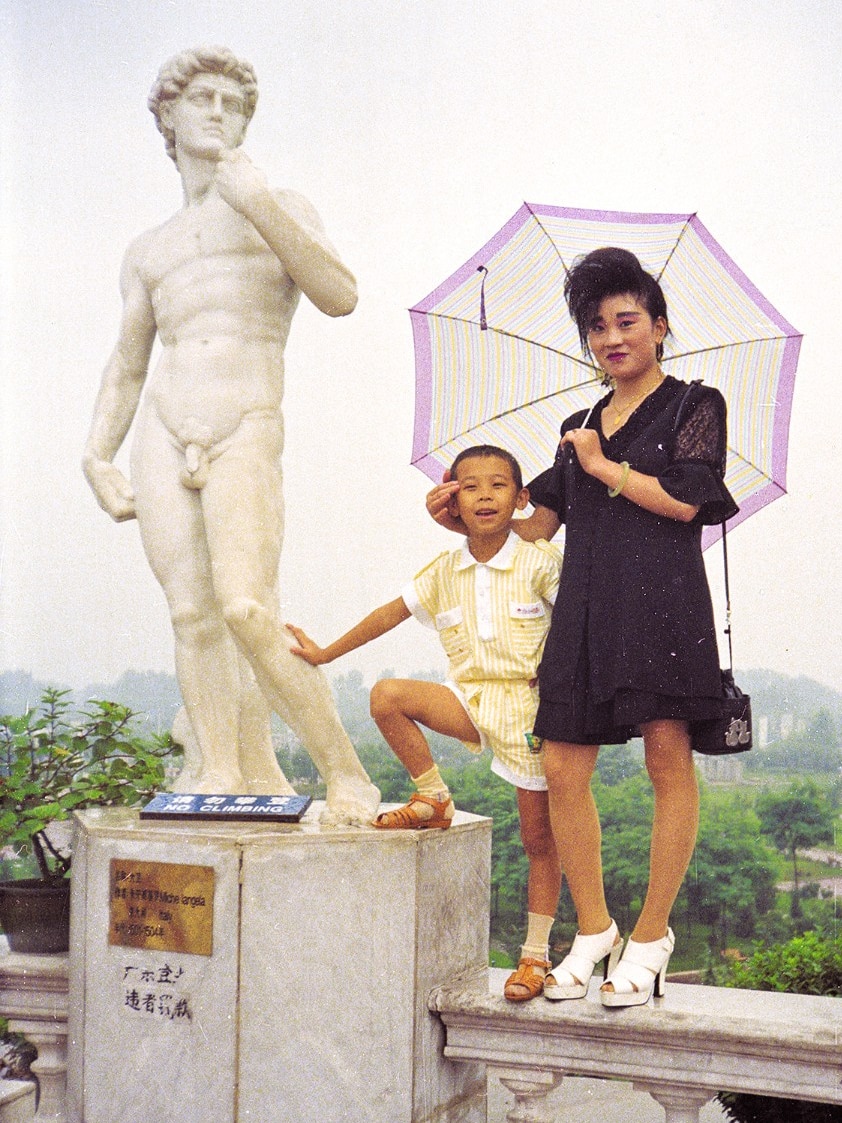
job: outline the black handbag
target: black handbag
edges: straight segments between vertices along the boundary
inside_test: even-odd
[[[742,692],[735,682],[733,674],[733,657],[731,631],[731,611],[725,523],[722,522],[722,535],[726,605],[726,625],[725,632],[728,638],[729,668],[721,670],[722,696],[722,711],[720,717],[711,720],[692,722],[690,726],[692,750],[705,755],[724,755],[740,753],[751,749],[753,742],[751,703],[750,697]]]

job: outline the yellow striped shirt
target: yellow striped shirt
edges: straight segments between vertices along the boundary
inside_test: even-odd
[[[531,731],[537,705],[537,691],[528,684],[535,678],[550,621],[550,610],[556,596],[562,552],[548,542],[528,543],[512,532],[501,550],[485,564],[475,561],[466,542],[460,549],[437,556],[401,594],[409,610],[423,624],[436,628],[449,661],[449,676],[462,690],[471,719],[483,735],[483,739],[506,766],[506,779],[537,778],[543,773],[541,758],[529,752],[524,734]]]

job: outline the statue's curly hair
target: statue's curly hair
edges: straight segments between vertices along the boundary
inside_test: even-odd
[[[246,124],[250,121],[254,113],[258,96],[256,75],[250,63],[236,57],[227,47],[209,46],[182,51],[164,63],[150,92],[147,103],[156,120],[157,127],[165,139],[167,154],[175,161],[175,140],[172,130],[161,121],[160,108],[163,102],[174,100],[199,73],[225,74],[236,80],[242,88],[245,99],[245,110]]]

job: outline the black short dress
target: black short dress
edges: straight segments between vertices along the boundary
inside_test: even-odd
[[[545,739],[593,745],[621,743],[638,734],[639,724],[661,718],[703,720],[718,716],[721,691],[719,660],[712,606],[701,550],[701,526],[729,519],[738,509],[724,483],[727,407],[716,389],[667,377],[610,438],[602,436],[601,416],[612,396],[598,402],[586,424],[599,433],[604,455],[616,462],[627,461],[632,469],[656,477],[669,496],[700,508],[689,524],[651,513],[621,496],[611,498],[605,485],[583,471],[571,446],[559,447],[554,465],[529,484],[531,503],[554,510],[566,528],[560,585],[539,674],[540,702],[534,732]],[[561,434],[585,424],[585,410],[569,417],[561,427]]]

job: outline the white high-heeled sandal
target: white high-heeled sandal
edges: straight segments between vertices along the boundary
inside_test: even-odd
[[[597,964],[605,960],[604,979],[614,970],[624,945],[613,919],[608,929],[603,932],[592,935],[577,933],[569,953],[555,969],[544,980],[544,997],[550,1000],[575,999],[585,997],[590,979]],[[565,973],[565,978],[556,978],[561,971]]]
[[[628,939],[625,951],[616,968],[606,979],[600,992],[602,1004],[609,1007],[619,1007],[645,1004],[653,994],[660,997],[664,992],[667,966],[674,947],[675,939],[672,929],[668,928],[666,936],[659,940],[643,943]],[[614,990],[605,990],[609,984]]]

